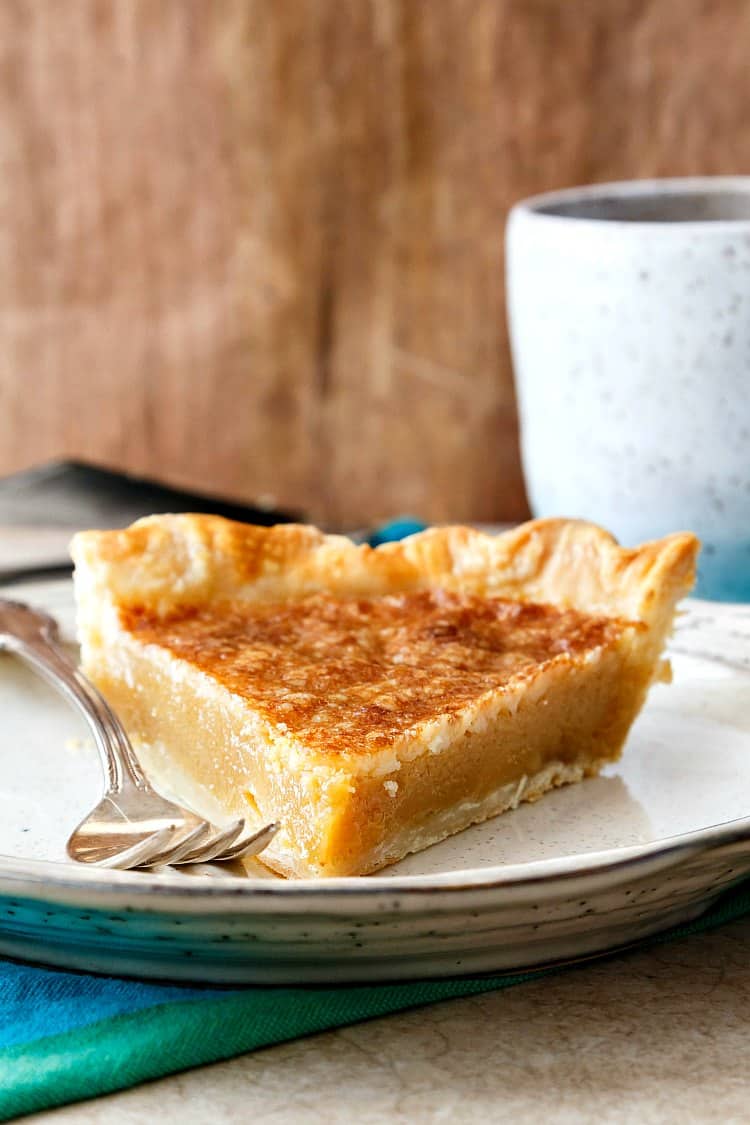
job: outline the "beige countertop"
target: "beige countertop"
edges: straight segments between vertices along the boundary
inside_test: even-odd
[[[500,992],[437,1005],[316,1036],[161,1080],[123,1093],[27,1118],[29,1122],[59,1125],[129,1125],[163,1119],[186,1125],[301,1122],[319,1125],[441,1122],[512,1121],[514,1125],[610,1123],[737,1123],[750,1121],[750,924],[747,920],[698,936],[572,970]]]

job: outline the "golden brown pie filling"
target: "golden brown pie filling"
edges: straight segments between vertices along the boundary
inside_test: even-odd
[[[141,606],[121,611],[122,626],[144,644],[155,644],[208,674],[226,689],[247,701],[254,711],[320,753],[365,753],[390,744],[418,723],[459,712],[489,690],[530,680],[552,661],[559,663],[614,642],[625,626],[617,620],[541,605],[436,590],[371,598],[336,599],[321,594],[290,602],[257,604],[238,601],[178,609],[163,618]]]

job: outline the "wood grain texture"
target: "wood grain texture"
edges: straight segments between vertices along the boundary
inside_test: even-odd
[[[508,206],[522,195],[566,184],[632,176],[749,171],[750,6],[739,0],[424,0],[3,0],[0,20],[0,472],[59,454],[78,455],[247,498],[268,494],[329,524],[351,524],[406,511],[441,520],[513,518],[525,514],[503,306],[502,229]]]

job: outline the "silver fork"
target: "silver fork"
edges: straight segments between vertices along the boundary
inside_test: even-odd
[[[60,648],[57,623],[50,616],[21,603],[0,598],[0,647],[19,656],[79,709],[91,729],[104,770],[105,790],[102,799],[74,831],[67,842],[67,854],[76,861],[123,869],[229,860],[260,853],[274,836],[279,826],[273,823],[253,831],[242,818],[220,830],[188,810],[160,796],[147,781],[121,723],[104,698]]]

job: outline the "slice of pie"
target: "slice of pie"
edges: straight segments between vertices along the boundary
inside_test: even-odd
[[[274,871],[300,877],[366,874],[557,786],[593,775],[618,756],[651,682],[669,673],[661,655],[677,602],[692,586],[698,540],[685,532],[628,551],[594,524],[560,520],[536,520],[496,538],[462,527],[436,529],[374,549],[297,524],[263,528],[200,515],[147,517],[124,531],[81,532],[73,545],[83,667],[119,712],[148,770],[206,816],[252,816],[283,826],[262,858]]]

